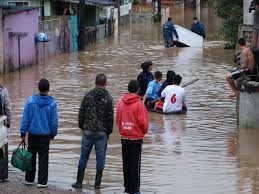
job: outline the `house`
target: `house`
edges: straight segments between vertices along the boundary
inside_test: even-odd
[[[8,6],[0,6],[0,73],[6,73],[12,71],[21,67],[36,64],[36,54],[35,35],[38,31],[38,21],[39,9],[38,7]]]

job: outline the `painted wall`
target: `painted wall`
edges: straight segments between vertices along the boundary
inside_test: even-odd
[[[3,58],[4,60],[3,55],[3,22],[2,9],[0,9],[0,73],[3,73],[4,65],[3,65],[4,63]]]
[[[22,1],[27,2],[27,1],[30,2],[30,6],[40,6],[40,0],[0,0],[0,5],[8,5],[8,2]],[[44,8],[45,16],[51,16],[51,5],[50,1],[52,0],[45,0],[45,6]],[[40,12],[39,13],[40,15]]]
[[[27,32],[28,36],[21,40],[21,66],[25,66],[29,65],[36,64],[36,52],[35,39],[35,35],[38,31],[38,16],[39,12],[37,8],[33,10],[27,11],[5,16],[3,21],[4,25],[4,71],[5,73],[19,68],[18,59],[18,40],[14,38],[9,37],[9,32]]]

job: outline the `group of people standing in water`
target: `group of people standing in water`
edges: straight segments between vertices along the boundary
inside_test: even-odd
[[[149,128],[147,107],[166,112],[182,110],[185,105],[185,94],[184,89],[179,86],[182,78],[173,71],[168,71],[164,83],[160,84],[162,77],[162,73],[158,71],[153,74],[151,73],[153,64],[151,61],[146,61],[141,66],[143,70],[136,80],[131,80],[128,84],[128,92],[123,94],[116,107],[116,123],[121,137],[123,168],[124,182],[125,193],[134,194],[140,194],[140,179],[141,157],[143,139]],[[94,189],[101,189],[101,182],[105,163],[107,146],[109,138],[113,131],[114,112],[113,99],[106,89],[107,83],[107,79],[105,74],[97,74],[95,81],[95,87],[85,93],[80,106],[78,120],[78,127],[82,131],[81,152],[78,166],[76,182],[71,186],[75,188],[82,188],[86,168],[92,148],[95,147],[96,161],[96,175]],[[36,171],[36,160],[37,156],[39,162],[37,188],[47,188],[48,178],[49,150],[51,141],[53,141],[59,133],[58,128],[58,103],[53,97],[49,95],[50,85],[48,79],[41,79],[38,83],[39,92],[29,97],[25,104],[21,123],[20,132],[21,142],[28,145],[28,151],[32,153],[32,170],[26,172],[25,177],[25,185],[30,186],[34,186]],[[4,182],[8,182],[8,143],[4,147],[0,148],[0,153],[4,153],[0,159],[0,181]],[[10,102],[7,89],[1,86],[0,91],[1,108],[7,117],[6,127],[10,127],[10,121],[11,115],[10,106]],[[165,97],[164,104],[160,97]]]
[[[154,76],[151,72],[153,64],[151,61],[146,61],[141,65],[142,71],[137,78],[140,84],[140,90],[138,94],[142,97],[147,109],[167,113],[180,113],[187,110],[186,103],[186,96],[184,88],[179,86],[182,80],[182,77],[173,71],[169,70],[166,75],[166,79],[161,85],[162,76],[162,72],[158,71],[154,72]]]

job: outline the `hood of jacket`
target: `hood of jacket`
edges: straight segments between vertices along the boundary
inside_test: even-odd
[[[149,66],[153,65],[154,64],[150,61],[145,61],[147,62],[142,63],[141,68],[142,68],[144,72],[148,72]]]
[[[38,94],[36,94],[32,96],[33,99],[38,106],[41,107],[47,106],[54,101],[54,98],[52,96],[46,95],[45,96]]]
[[[140,96],[136,95],[138,94],[129,93],[125,93],[124,95],[123,93],[122,100],[125,104],[132,104],[140,100]]]

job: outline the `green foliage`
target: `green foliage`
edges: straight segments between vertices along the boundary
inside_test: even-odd
[[[243,0],[215,0],[216,4],[215,8],[216,10],[216,14],[220,17],[224,19],[220,28],[220,33],[218,33],[231,42],[231,44],[235,44],[235,43],[238,38],[238,28],[240,24],[241,26],[243,19]]]
[[[133,0],[133,4],[138,5],[136,4],[140,4],[140,0]]]

